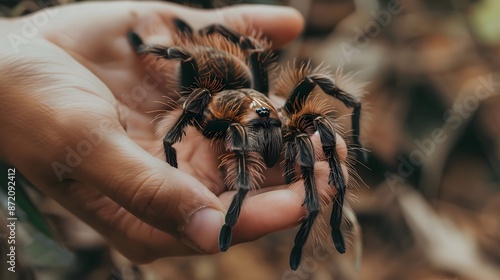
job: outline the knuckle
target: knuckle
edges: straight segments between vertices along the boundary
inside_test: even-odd
[[[178,227],[184,224],[193,207],[189,203],[185,203],[183,192],[179,190],[175,176],[164,177],[152,174],[138,180],[137,188],[134,193],[129,203],[135,214],[139,217],[175,236],[179,235]]]
[[[125,178],[117,185],[117,191],[124,190],[124,195],[121,199],[119,194],[117,193],[117,199],[124,202],[124,206],[140,218],[146,219],[151,222],[160,221],[162,214],[169,210],[168,206],[172,204],[170,199],[161,199],[168,196],[168,190],[171,188],[165,188],[165,181],[149,171],[145,171],[140,173],[132,179]],[[127,189],[131,191],[126,192]]]

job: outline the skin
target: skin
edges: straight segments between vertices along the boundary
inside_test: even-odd
[[[156,115],[148,112],[162,107],[157,102],[165,93],[161,85],[152,86],[154,80],[149,78],[144,63],[133,51],[126,38],[127,31],[133,30],[140,34],[146,42],[168,44],[173,30],[172,17],[180,17],[196,29],[219,22],[233,28],[237,24],[252,25],[270,39],[275,47],[280,47],[295,38],[303,29],[303,18],[294,9],[263,6],[238,6],[211,11],[203,11],[165,3],[96,2],[70,5],[50,11],[48,23],[37,27],[36,35],[18,44],[8,40],[0,40],[0,152],[0,159],[13,166],[42,191],[94,228],[115,248],[128,258],[137,263],[151,262],[159,257],[218,252],[217,238],[234,191],[224,190],[223,175],[218,167],[218,157],[208,142],[191,129],[177,146],[180,169],[171,168],[161,157],[161,141],[155,134],[155,127],[151,123]],[[286,187],[277,167],[266,172],[267,179],[260,189],[245,200],[240,218],[233,232],[233,244],[255,240],[267,234],[299,225],[306,212],[302,206],[304,193],[302,180]],[[27,17],[0,21],[0,37],[21,34],[26,21],[34,21],[35,14]],[[317,181],[327,182],[328,170],[325,162],[317,162],[316,168]],[[346,156],[345,142],[337,136],[339,156],[344,164]],[[330,199],[334,192],[327,186],[320,186],[323,195]],[[145,87],[148,94],[137,97],[135,89],[139,85]],[[313,136],[315,143],[319,147],[318,136]],[[62,171],[54,166],[65,166]]]

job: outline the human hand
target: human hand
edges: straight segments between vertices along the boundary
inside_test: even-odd
[[[234,7],[215,11],[201,11],[170,4],[155,3],[115,2],[70,5],[52,10],[54,14],[36,36],[25,43],[13,45],[4,40],[0,44],[0,133],[3,137],[0,147],[0,158],[17,167],[31,182],[98,231],[118,250],[134,262],[147,262],[165,256],[189,254],[199,251],[210,253],[218,252],[217,239],[232,193],[223,189],[223,176],[217,168],[218,159],[208,145],[199,145],[199,138],[188,135],[178,148],[179,171],[147,152],[161,144],[151,123],[155,115],[146,112],[163,108],[157,102],[164,93],[161,84],[145,69],[127,41],[127,31],[134,30],[144,36],[147,41],[168,44],[172,28],[171,24],[173,17],[180,17],[196,29],[214,23],[230,25],[239,18],[259,29],[278,46],[290,41],[301,31],[303,23],[299,15],[293,10],[258,6]],[[245,201],[239,221],[234,230],[234,243],[250,241],[272,232],[297,225],[306,212],[301,206],[303,199],[303,184],[299,181],[286,190],[281,180],[267,180],[265,186],[267,191],[250,197]],[[23,19],[0,22],[2,34],[22,34]],[[318,176],[327,181],[327,168],[318,168]],[[33,20],[34,14],[23,20]]]

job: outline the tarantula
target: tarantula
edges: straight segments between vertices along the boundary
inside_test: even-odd
[[[299,165],[306,192],[305,203],[308,214],[303,221],[295,239],[295,244],[290,255],[290,267],[295,271],[299,266],[304,246],[320,208],[319,196],[316,187],[314,172],[315,154],[313,144],[310,138],[311,132],[319,132],[322,148],[330,167],[329,185],[337,189],[330,221],[332,239],[338,252],[345,253],[345,242],[341,231],[342,211],[346,189],[346,184],[336,149],[336,139],[331,106],[310,97],[317,89],[336,98],[352,110],[353,144],[358,147],[358,152],[362,154],[359,140],[361,104],[357,98],[337,87],[332,77],[317,68],[313,70],[308,63],[296,70],[284,71],[278,80],[273,93],[286,98],[286,102],[282,108],[276,109],[269,99],[269,78],[268,73],[273,57],[269,42],[257,33],[247,36],[220,25],[210,25],[196,32],[186,22],[174,18],[174,24],[180,32],[174,46],[152,45],[144,43],[138,34],[131,31],[128,35],[129,40],[138,54],[155,56],[160,59],[180,61],[180,98],[178,102],[183,111],[162,139],[167,162],[177,168],[176,151],[172,144],[180,141],[188,124],[195,127],[206,137],[226,147],[220,163],[228,167],[225,183],[238,190],[230,205],[219,238],[220,251],[227,251],[231,243],[232,229],[237,221],[244,198],[249,190],[257,187],[264,165],[272,168],[284,154],[284,174],[287,184],[299,179],[295,174],[295,164]]]

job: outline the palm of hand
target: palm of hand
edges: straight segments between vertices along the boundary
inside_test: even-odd
[[[54,45],[41,43],[36,51],[49,53],[52,58],[45,61],[47,69],[53,68],[67,88],[60,88],[50,97],[59,96],[62,101],[79,99],[85,101],[78,105],[80,110],[90,118],[77,119],[79,125],[94,126],[91,122],[106,118],[110,119],[126,128],[128,136],[145,150],[161,152],[161,143],[151,122],[156,114],[148,112],[162,107],[156,103],[165,94],[162,85],[145,68],[128,43],[126,35],[131,29],[142,35],[148,40],[168,45],[170,36],[172,17],[177,14],[194,20],[189,22],[196,29],[214,22],[224,21],[223,15],[198,11],[153,3],[144,6],[131,2],[126,4],[106,3],[76,5],[64,8],[64,12],[53,18],[41,34]],[[165,224],[165,213],[169,213],[161,199],[168,194],[158,194],[159,184],[152,190],[141,190],[141,198],[151,196],[148,213],[140,204],[132,204],[128,197],[135,198],[134,190],[130,190],[131,194],[115,194],[101,180],[78,177],[62,188],[68,188],[62,192],[43,183],[39,184],[59,202],[104,234],[120,251],[136,261],[146,261],[167,255],[179,255],[194,252],[184,244],[178,242],[165,231],[174,234],[178,229],[169,227],[185,222],[174,216],[172,225]],[[253,240],[269,233],[296,225],[305,212],[301,206],[303,198],[303,184],[299,181],[284,191],[280,176],[270,176],[279,179],[275,182],[267,181],[268,190],[282,190],[263,193],[247,198],[234,233],[235,243]],[[223,177],[218,167],[218,159],[207,141],[200,145],[199,137],[193,137],[194,133],[189,133],[177,147],[180,169],[194,176],[220,198],[227,209],[233,193],[224,191]],[[317,179],[327,183],[328,169],[324,163],[317,163],[323,168],[317,168]],[[298,26],[295,31],[280,40],[286,42],[297,35]],[[211,246],[216,239],[206,241],[211,244],[205,251],[217,252],[216,246]],[[193,184],[192,179],[186,178],[188,182],[169,182],[168,185]],[[276,37],[282,36],[282,26],[274,31]],[[87,186],[96,182],[100,185],[94,189]],[[156,178],[153,173],[149,181],[155,182]],[[296,13],[287,20],[298,18]],[[280,171],[276,168],[271,171],[275,174]],[[272,17],[274,23],[280,19]],[[288,27],[286,19],[282,24]],[[113,148],[103,146],[102,150]],[[174,189],[174,195],[181,192]],[[262,21],[263,26],[271,26]],[[213,234],[206,237],[213,239]]]
[[[130,46],[126,36],[127,32],[131,30],[146,30],[154,26],[162,30],[156,30],[155,35],[162,33],[164,42],[168,44],[169,34],[176,31],[165,27],[164,16],[160,17],[155,10],[128,11],[127,7],[121,7],[114,9],[112,14],[100,15],[93,14],[95,10],[88,6],[90,19],[81,14],[86,12],[75,7],[67,12],[61,20],[68,24],[68,18],[74,22],[75,29],[70,33],[64,30],[57,30],[62,26],[55,22],[50,23],[56,27],[44,36],[68,52],[107,86],[113,95],[122,125],[126,128],[129,137],[146,150],[161,158],[161,138],[155,135],[156,131],[153,120],[157,114],[152,111],[165,109],[163,105],[156,102],[166,100],[162,97],[167,91],[164,85],[165,81],[144,64]],[[178,150],[179,164],[181,169],[194,176],[204,183],[210,190],[217,194],[221,194],[223,185],[222,176],[213,175],[220,173],[217,162],[217,156],[206,140],[200,145],[199,138],[189,135],[183,139]],[[96,87],[95,95],[103,95]],[[95,29],[95,25],[103,28]]]

